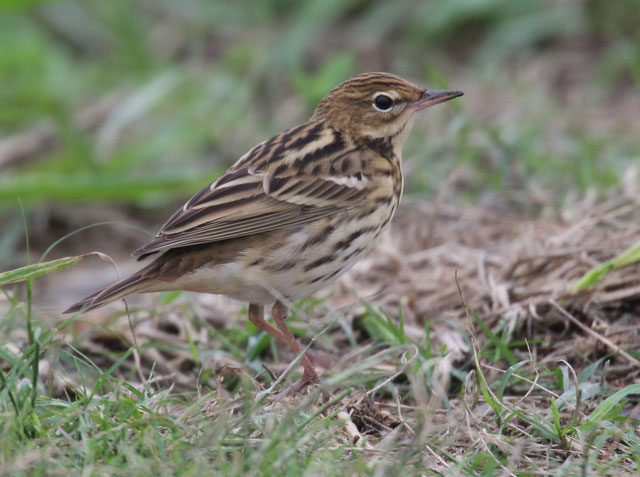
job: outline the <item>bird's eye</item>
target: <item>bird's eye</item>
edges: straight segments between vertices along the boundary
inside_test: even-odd
[[[374,99],[373,104],[374,108],[380,111],[385,112],[390,110],[393,104],[393,100],[388,96],[383,94],[378,94]]]

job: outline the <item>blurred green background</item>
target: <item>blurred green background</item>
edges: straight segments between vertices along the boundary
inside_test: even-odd
[[[404,151],[407,182],[405,200],[431,200],[438,194],[451,201],[478,201],[497,196],[511,208],[530,215],[549,210],[589,190],[613,187],[635,173],[640,153],[640,1],[593,0],[541,1],[488,0],[396,1],[348,0],[277,1],[142,0],[76,1],[0,0],[0,269],[26,263],[23,208],[33,250],[40,250],[73,229],[104,220],[116,220],[155,231],[172,211],[259,141],[307,119],[320,98],[340,81],[363,71],[389,71],[431,88],[459,88],[467,93],[461,100],[429,110],[417,123]],[[106,247],[136,248],[145,238],[107,226],[75,236],[60,253],[80,253]]]

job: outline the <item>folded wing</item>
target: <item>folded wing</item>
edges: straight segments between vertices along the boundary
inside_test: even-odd
[[[315,149],[307,145],[297,150],[302,153],[297,155],[289,148],[279,158],[272,155],[267,162],[263,158],[271,152],[262,145],[249,152],[255,157],[244,157],[217,180],[203,189],[170,217],[153,240],[132,254],[140,260],[169,249],[232,239],[305,223],[347,210],[361,202],[368,192],[367,179],[360,173],[341,166],[345,157],[350,156],[343,143],[341,148],[326,147],[343,139],[335,137],[321,142],[322,147]],[[271,140],[274,148],[279,142]],[[315,163],[324,165],[317,168]]]

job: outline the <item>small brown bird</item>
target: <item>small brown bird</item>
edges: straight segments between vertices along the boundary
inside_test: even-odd
[[[399,204],[403,188],[401,150],[417,113],[426,108],[463,95],[459,90],[429,91],[389,73],[369,73],[356,76],[340,84],[322,99],[310,120],[260,143],[243,156],[220,177],[195,195],[169,218],[152,241],[133,253],[138,260],[152,259],[146,267],[73,305],[65,313],[91,310],[133,293],[182,290],[225,295],[248,302],[250,321],[301,354],[301,347],[285,323],[291,301],[311,294],[334,281],[353,266],[372,246],[389,224]],[[293,389],[299,390],[319,380],[311,360],[306,355],[302,359],[304,374]],[[277,329],[265,321],[263,307],[270,304]]]

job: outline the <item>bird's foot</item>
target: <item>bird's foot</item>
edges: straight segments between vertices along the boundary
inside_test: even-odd
[[[297,394],[305,390],[309,385],[314,384],[321,384],[320,380],[315,371],[309,372],[305,369],[302,377],[294,384],[288,388],[286,393],[289,395]]]

